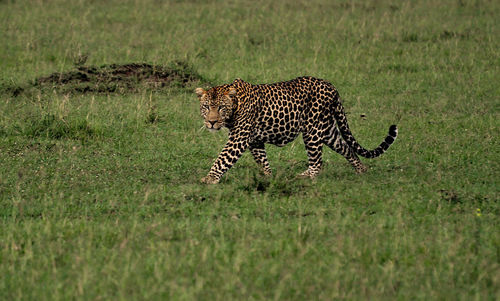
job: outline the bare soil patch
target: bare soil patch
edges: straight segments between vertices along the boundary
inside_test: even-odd
[[[176,62],[167,66],[153,65],[145,63],[111,64],[99,66],[80,66],[66,72],[58,72],[35,79],[32,83],[21,86],[15,86],[5,87],[7,92],[15,96],[34,89],[41,90],[56,90],[63,93],[131,93],[145,89],[156,90],[178,88],[188,88],[200,83],[205,83],[209,82],[201,76],[190,66],[184,62]]]

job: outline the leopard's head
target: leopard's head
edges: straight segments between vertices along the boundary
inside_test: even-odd
[[[224,86],[215,87],[206,91],[202,88],[197,88],[195,91],[200,101],[200,111],[202,118],[203,116],[205,126],[210,130],[219,130],[224,126],[226,126],[231,119],[234,112],[237,106],[236,103],[236,90],[232,87],[226,85]]]

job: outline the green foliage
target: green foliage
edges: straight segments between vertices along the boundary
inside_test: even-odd
[[[499,111],[500,5],[493,1],[340,1],[304,1],[0,1],[0,221],[0,299],[66,300],[71,299],[283,299],[288,300],[331,299],[403,299],[492,300],[500,298]],[[226,83],[238,77],[253,83],[287,80],[304,74],[327,79],[339,89],[353,133],[362,145],[371,149],[381,142],[390,124],[399,124],[399,138],[387,153],[377,159],[364,161],[370,170],[357,176],[343,157],[324,149],[325,168],[315,181],[295,177],[307,167],[307,157],[300,139],[283,148],[267,147],[273,176],[263,176],[249,154],[245,154],[216,187],[199,184],[227,139],[227,131],[212,133],[203,129],[197,99],[191,91],[197,86]],[[168,85],[157,87],[144,80],[151,65],[177,75]],[[48,81],[41,85],[41,79],[59,79],[79,71],[95,81]],[[132,77],[112,75],[131,63],[142,68]]]

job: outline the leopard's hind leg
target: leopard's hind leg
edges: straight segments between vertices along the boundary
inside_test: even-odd
[[[272,174],[267,157],[265,148],[264,143],[260,142],[258,143],[253,143],[249,145],[249,148],[255,160],[262,169],[263,173],[266,175],[270,175]]]
[[[356,153],[352,149],[341,136],[336,126],[334,124],[330,129],[327,136],[324,141],[325,144],[332,149],[346,158],[356,171],[358,173],[364,173],[367,169],[360,160]]]
[[[308,177],[313,178],[318,175],[321,169],[322,165],[322,150],[323,142],[319,134],[312,132],[314,133],[303,133],[303,138],[308,157],[308,169],[300,174],[299,173],[299,177]]]

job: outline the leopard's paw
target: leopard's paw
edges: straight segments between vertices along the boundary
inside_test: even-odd
[[[309,169],[303,172],[298,175],[299,178],[310,178],[312,179],[316,177],[319,173],[319,171],[316,171]]]
[[[359,174],[365,173],[368,169],[369,168],[364,165],[358,165],[360,166],[356,166],[355,169],[356,173]]]
[[[267,170],[263,169],[262,172],[265,176],[271,176],[272,175],[272,171],[271,170]]]
[[[209,175],[201,179],[201,182],[205,184],[217,184],[219,181],[219,179],[213,177]]]

